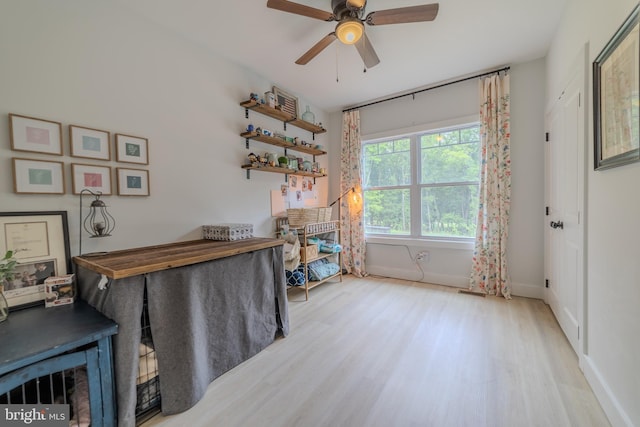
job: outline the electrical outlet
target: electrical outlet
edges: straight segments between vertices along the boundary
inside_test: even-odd
[[[421,251],[416,255],[415,260],[418,261],[425,261],[429,259],[429,252],[427,251]]]

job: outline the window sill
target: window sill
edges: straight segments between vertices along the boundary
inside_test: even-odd
[[[406,237],[366,236],[365,240],[367,244],[394,245],[401,245],[424,248],[436,248],[457,250],[472,251],[474,250],[474,244],[473,240],[464,241],[431,239],[421,239]]]

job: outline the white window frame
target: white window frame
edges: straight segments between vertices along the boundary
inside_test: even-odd
[[[473,245],[474,237],[455,237],[421,236],[421,207],[419,202],[421,195],[421,189],[432,185],[419,183],[419,172],[421,168],[421,163],[419,137],[425,133],[444,132],[468,126],[479,125],[479,115],[474,115],[456,118],[449,120],[419,125],[362,136],[362,144],[376,143],[405,138],[410,138],[411,184],[392,187],[398,189],[409,188],[411,200],[411,213],[410,234],[402,235],[397,234],[365,233],[367,243],[387,243],[391,241],[401,244],[427,242],[445,247],[467,249]],[[391,187],[372,187],[363,190],[387,189]]]

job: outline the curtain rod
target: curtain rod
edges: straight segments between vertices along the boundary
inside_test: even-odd
[[[377,104],[397,99],[408,96],[412,96],[415,98],[416,94],[458,83],[494,74],[498,74],[501,72],[510,70],[510,65],[499,69],[487,72],[456,80],[444,83],[438,85],[415,91],[408,93],[387,98],[365,104],[349,108],[342,110],[343,113],[355,110]]]

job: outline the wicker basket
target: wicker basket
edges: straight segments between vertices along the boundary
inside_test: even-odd
[[[318,208],[301,208],[287,209],[287,214],[290,227],[295,228],[303,227],[307,224],[311,223],[326,222],[331,220],[332,207],[322,207]]]

